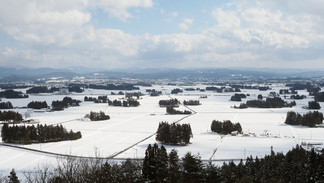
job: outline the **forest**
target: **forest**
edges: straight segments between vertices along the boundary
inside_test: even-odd
[[[1,91],[0,94],[0,98],[28,98],[29,96],[25,94],[21,93],[23,92],[15,91],[10,89],[10,90]]]
[[[46,125],[39,124],[35,127],[34,125],[29,125],[27,126],[23,125],[17,126],[19,125],[14,125],[12,126],[7,123],[4,123],[4,124],[1,131],[2,141],[6,143],[27,144],[36,143],[55,142],[67,140],[76,140],[81,138],[82,136],[80,131],[79,131],[75,133],[71,130],[69,132],[61,125]]]
[[[25,179],[29,182],[45,182],[49,183],[68,182],[72,182],[121,183],[168,182],[178,183],[203,182],[209,183],[236,182],[248,183],[253,182],[257,183],[262,182],[299,182],[324,182],[324,172],[321,167],[324,167],[324,152],[318,153],[313,150],[308,151],[298,145],[285,154],[281,153],[274,153],[273,148],[269,146],[270,154],[262,158],[250,156],[238,163],[230,162],[225,163],[221,166],[214,165],[212,161],[207,162],[203,162],[199,155],[195,155],[188,151],[183,157],[179,157],[177,150],[173,149],[168,153],[163,145],[149,144],[145,152],[144,160],[128,159],[119,163],[115,163],[108,160],[98,159],[79,159],[71,157],[61,158],[56,166],[51,167],[49,166],[39,167],[32,171],[28,171],[24,172]],[[19,180],[13,168],[8,177],[0,177],[2,181],[14,182]]]

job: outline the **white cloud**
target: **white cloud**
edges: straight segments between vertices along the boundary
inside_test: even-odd
[[[137,7],[145,8],[149,8],[153,6],[153,1],[151,0],[121,0],[115,1],[117,0],[97,0],[95,1],[89,1],[89,4],[90,2],[92,6],[103,9],[108,12],[110,16],[115,17],[123,21],[125,21],[128,19],[133,17],[134,16],[127,11],[130,8],[139,8]]]
[[[178,24],[178,27],[179,29],[184,31],[189,29],[192,24],[193,24],[194,20],[193,19],[189,19],[185,18],[183,21],[185,22]]]
[[[178,27],[179,29],[184,31],[189,29],[189,25],[185,23],[182,23],[178,24]]]
[[[178,15],[178,13],[177,12],[173,12],[169,14],[172,16],[175,17],[179,16]]]
[[[125,1],[102,0],[98,1],[76,0],[66,1],[14,0],[8,1],[0,0],[0,32],[4,32],[12,39],[17,42],[16,46],[4,46],[1,51],[0,66],[13,64],[28,66],[50,66],[57,67],[78,65],[89,66],[97,66],[104,68],[133,67],[140,63],[148,67],[213,67],[240,66],[259,67],[284,64],[288,63],[299,66],[308,61],[315,63],[324,58],[322,51],[324,44],[324,35],[322,31],[324,27],[322,12],[318,11],[314,4],[317,0],[311,0],[309,6],[314,7],[315,12],[310,12],[309,7],[301,7],[301,0],[297,0],[294,6],[290,7],[292,0],[286,0],[281,7],[278,0],[271,1],[244,0],[233,3],[214,9],[209,14],[215,23],[195,34],[157,34],[132,35],[128,30],[95,28],[91,23],[92,14],[86,10],[102,8],[111,16],[125,21],[134,16],[130,13],[129,8],[148,8],[153,6],[153,2],[149,0]],[[195,26],[203,25],[194,18],[183,18],[176,28],[185,31]],[[178,12],[165,13],[169,18],[178,19]]]

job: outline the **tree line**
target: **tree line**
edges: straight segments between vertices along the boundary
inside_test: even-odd
[[[0,109],[0,121],[11,121],[11,120],[15,122],[23,121],[22,120],[23,118],[21,114],[17,112],[11,111],[1,111]]]
[[[86,96],[84,97],[84,101],[93,101],[95,103],[107,103],[108,101],[109,100],[107,95],[102,95],[104,96],[98,96],[97,98],[95,97],[90,97]]]
[[[182,115],[183,114],[187,115],[192,114],[192,112],[187,110],[182,111],[174,109],[174,107],[169,106],[167,107],[166,108],[166,113],[169,114],[174,115],[175,114],[179,115],[178,114]]]
[[[80,131],[79,131],[75,133],[71,130],[69,132],[61,125],[46,125],[39,124],[35,127],[34,125],[27,125],[29,126],[21,125],[20,126],[16,125],[10,126],[9,124],[5,123],[4,124],[1,131],[2,137],[2,141],[8,143],[27,144],[36,143],[55,142],[67,140],[76,140],[81,138],[82,136]]]
[[[275,97],[273,98],[266,98],[266,100],[248,100],[246,103],[246,104],[248,107],[263,108],[276,108],[291,107],[296,105],[296,103],[295,101],[289,102],[291,103],[286,102],[279,97]]]
[[[244,94],[235,93],[233,96],[232,95],[230,101],[242,101],[242,98],[246,98],[246,95]]]
[[[86,117],[87,117],[92,121],[108,120],[110,119],[110,116],[105,114],[103,111],[97,112],[95,112],[91,111],[90,114],[86,115]]]
[[[324,182],[324,172],[322,168],[324,165],[324,152],[317,153],[312,149],[308,151],[298,145],[290,150],[286,154],[280,153],[276,153],[271,149],[270,154],[261,158],[249,156],[245,161],[242,160],[237,164],[231,161],[220,166],[215,165],[211,162],[203,162],[200,156],[187,152],[183,157],[179,157],[177,150],[173,149],[168,153],[163,145],[159,147],[157,144],[151,145],[149,144],[145,152],[144,160],[136,160],[128,159],[119,163],[109,162],[108,160],[96,159],[84,159],[68,157],[59,159],[58,163],[55,167],[50,166],[38,167],[29,172],[25,172],[24,175],[27,182],[45,182],[49,183],[68,182],[76,182],[117,183],[121,182],[128,183],[161,182],[183,183],[198,182],[214,183],[223,182],[239,182],[248,183],[253,182],[257,183],[262,182]],[[0,178],[0,180],[7,181],[16,181],[19,179],[13,170],[9,176]]]
[[[139,90],[139,87],[136,87],[132,84],[123,83],[124,84],[111,84],[103,85],[91,84],[90,83],[88,87],[93,89],[97,89],[112,90]]]
[[[175,99],[164,100],[160,100],[159,102],[159,106],[162,107],[173,106],[177,106],[181,103],[180,102],[179,100],[175,98]]]
[[[0,102],[0,109],[13,109],[13,106],[11,102],[9,101],[5,102]]]
[[[29,103],[28,103],[27,107],[30,108],[34,109],[38,109],[47,108],[48,106],[46,101],[40,102],[42,101],[33,101]]]
[[[141,104],[138,101],[132,98],[129,98],[126,100],[121,101],[116,99],[112,101],[108,99],[108,105],[111,106],[116,106],[131,107],[137,107]]]
[[[288,111],[286,116],[285,123],[285,124],[294,125],[299,125],[311,127],[315,127],[318,124],[322,124],[323,118],[323,113],[316,111],[311,111],[307,113],[302,115],[298,113],[292,111]]]
[[[65,109],[63,108],[68,108],[70,106],[79,106],[79,105],[81,101],[74,99],[73,99],[70,97],[64,97],[62,101],[56,100],[58,101],[52,101],[52,109],[56,111],[63,110]]]
[[[184,100],[183,103],[185,105],[201,105],[200,101],[198,100],[190,100],[188,101]]]
[[[52,87],[48,88],[47,86],[36,86],[31,88],[26,91],[27,94],[32,94],[37,93],[35,94],[42,93],[52,93],[56,92],[60,90],[60,88],[56,87]],[[70,86],[66,88],[70,91],[69,92],[83,93],[81,92],[85,91],[79,87],[81,86]]]
[[[234,131],[237,131],[238,133],[242,133],[242,128],[240,124],[241,123],[233,123],[229,120],[225,120],[222,122],[217,120],[213,120],[211,126],[211,131],[221,134],[229,134]]]
[[[190,143],[190,138],[192,138],[193,137],[191,128],[190,124],[183,124],[173,123],[169,124],[168,122],[160,122],[157,131],[156,136],[156,140],[164,144],[177,145],[186,145]]]
[[[10,90],[1,91],[0,94],[0,98],[28,98],[29,96],[25,94],[23,94],[23,93],[19,91],[15,91],[10,89]]]

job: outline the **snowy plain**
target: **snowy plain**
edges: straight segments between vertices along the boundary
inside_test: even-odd
[[[160,121],[190,123],[193,133],[193,137],[189,146],[174,146],[164,145],[169,153],[171,149],[177,149],[180,158],[189,151],[193,154],[199,154],[202,160],[213,160],[217,163],[222,164],[222,160],[237,159],[244,159],[249,156],[261,158],[270,153],[271,146],[275,152],[281,152],[285,153],[294,147],[304,141],[308,143],[323,142],[324,138],[324,128],[312,128],[286,125],[284,122],[288,111],[293,111],[303,114],[310,111],[303,108],[312,99],[305,90],[298,91],[298,95],[306,95],[307,99],[295,100],[297,105],[291,108],[282,108],[260,109],[256,108],[236,109],[232,107],[248,100],[257,99],[257,95],[261,94],[265,97],[271,92],[279,92],[279,89],[288,89],[283,84],[273,85],[269,91],[261,91],[254,89],[244,89],[237,93],[251,94],[241,102],[234,102],[229,99],[235,93],[218,93],[210,91],[202,92],[198,90],[188,91],[174,95],[169,94],[173,88],[205,88],[207,85],[187,86],[179,86],[157,85],[150,87],[140,87],[140,92],[146,94],[139,99],[140,107],[113,107],[106,104],[96,104],[92,102],[83,102],[84,96],[96,97],[100,95],[107,95],[111,101],[125,96],[110,94],[117,91],[87,89],[81,94],[73,93],[67,96],[83,101],[79,107],[70,107],[63,111],[39,113],[31,112],[29,119],[39,120],[41,124],[61,124],[68,130],[81,131],[83,137],[79,140],[27,145],[15,145],[22,147],[54,153],[88,157],[109,157],[118,154],[115,158],[144,158],[146,147],[150,144],[156,143],[155,134]],[[0,145],[0,173],[7,174],[14,168],[17,172],[29,171],[46,164],[56,164],[58,156],[27,150],[14,148]],[[186,115],[167,115],[165,108],[158,105],[159,100],[170,99],[170,97],[180,100],[199,100],[202,105],[188,107],[196,112],[186,117]],[[226,136],[211,132],[210,125],[213,120],[229,120],[240,123],[244,133],[250,135]],[[31,95],[26,99],[2,99],[2,101],[10,101],[16,107],[24,107],[31,101],[45,101],[50,105],[53,100],[62,100],[66,95],[56,95],[42,94],[40,95]],[[110,120],[100,121],[95,122],[84,120],[84,116],[91,111],[102,111],[110,116]],[[157,97],[151,97],[144,90],[153,89],[164,93]],[[30,110],[26,109],[12,109],[22,114]],[[178,110],[185,110],[185,106],[180,106]],[[292,101],[287,94],[286,102]],[[203,95],[207,95],[207,98],[199,98]],[[25,93],[26,89],[18,90]],[[319,104],[324,108],[324,103]],[[322,108],[318,111],[323,112]]]

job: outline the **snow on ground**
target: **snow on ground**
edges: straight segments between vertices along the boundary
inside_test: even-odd
[[[55,153],[91,157],[109,157],[127,148],[130,148],[115,158],[143,158],[148,144],[155,144],[155,134],[159,122],[163,121],[174,122],[182,119],[186,115],[165,115],[165,108],[158,107],[158,101],[163,99],[176,98],[181,101],[186,100],[199,100],[203,104],[199,106],[189,106],[195,113],[180,121],[180,123],[190,123],[193,133],[193,137],[189,146],[172,146],[166,145],[168,152],[172,149],[177,149],[180,157],[189,151],[193,154],[199,154],[203,160],[243,159],[251,155],[261,157],[270,153],[271,145],[275,152],[286,152],[303,141],[310,142],[323,142],[323,134],[324,128],[310,128],[285,125],[284,120],[288,111],[294,111],[305,114],[308,110],[302,108],[313,98],[309,97],[303,100],[296,100],[297,106],[292,108],[270,109],[258,109],[254,108],[244,109],[235,109],[230,107],[242,103],[229,101],[230,97],[235,93],[223,93],[192,91],[185,91],[176,95],[170,95],[171,90],[176,86],[154,86],[152,87],[141,87],[141,92],[145,93],[146,88],[155,89],[164,93],[158,97],[151,97],[147,95],[141,97],[139,107],[112,107],[105,104],[97,104],[90,102],[82,102],[79,107],[71,107],[63,111],[40,113],[31,113],[30,119],[38,119],[43,124],[62,124],[67,130],[82,131],[82,140],[26,145],[16,145],[32,149]],[[0,170],[7,174],[13,168],[18,171],[29,170],[43,164],[56,164],[57,156],[3,146],[0,146]],[[233,136],[229,135],[223,136],[210,131],[211,121],[215,120],[229,120],[240,123],[246,135]],[[66,96],[60,95],[50,95],[32,95],[27,99],[10,99],[13,106],[24,107],[31,101],[46,101],[49,105],[54,100],[61,100]],[[101,90],[87,90],[83,93],[69,95],[70,97],[83,101],[84,96],[95,96],[108,94],[110,101],[124,96],[110,95],[111,91]],[[90,111],[103,111],[110,116],[111,120],[93,122],[81,120]],[[241,93],[250,94],[243,102],[247,100],[256,99],[259,93],[266,97],[270,91],[242,90]],[[273,86],[273,91],[277,92],[284,87]],[[13,109],[24,114],[28,109]],[[299,95],[303,94],[307,95],[307,91],[298,91]],[[208,95],[206,99],[198,98],[202,95]],[[185,110],[185,106],[180,106],[178,110]],[[153,136],[142,142],[140,141],[152,135]],[[197,86],[203,89],[207,86]]]

